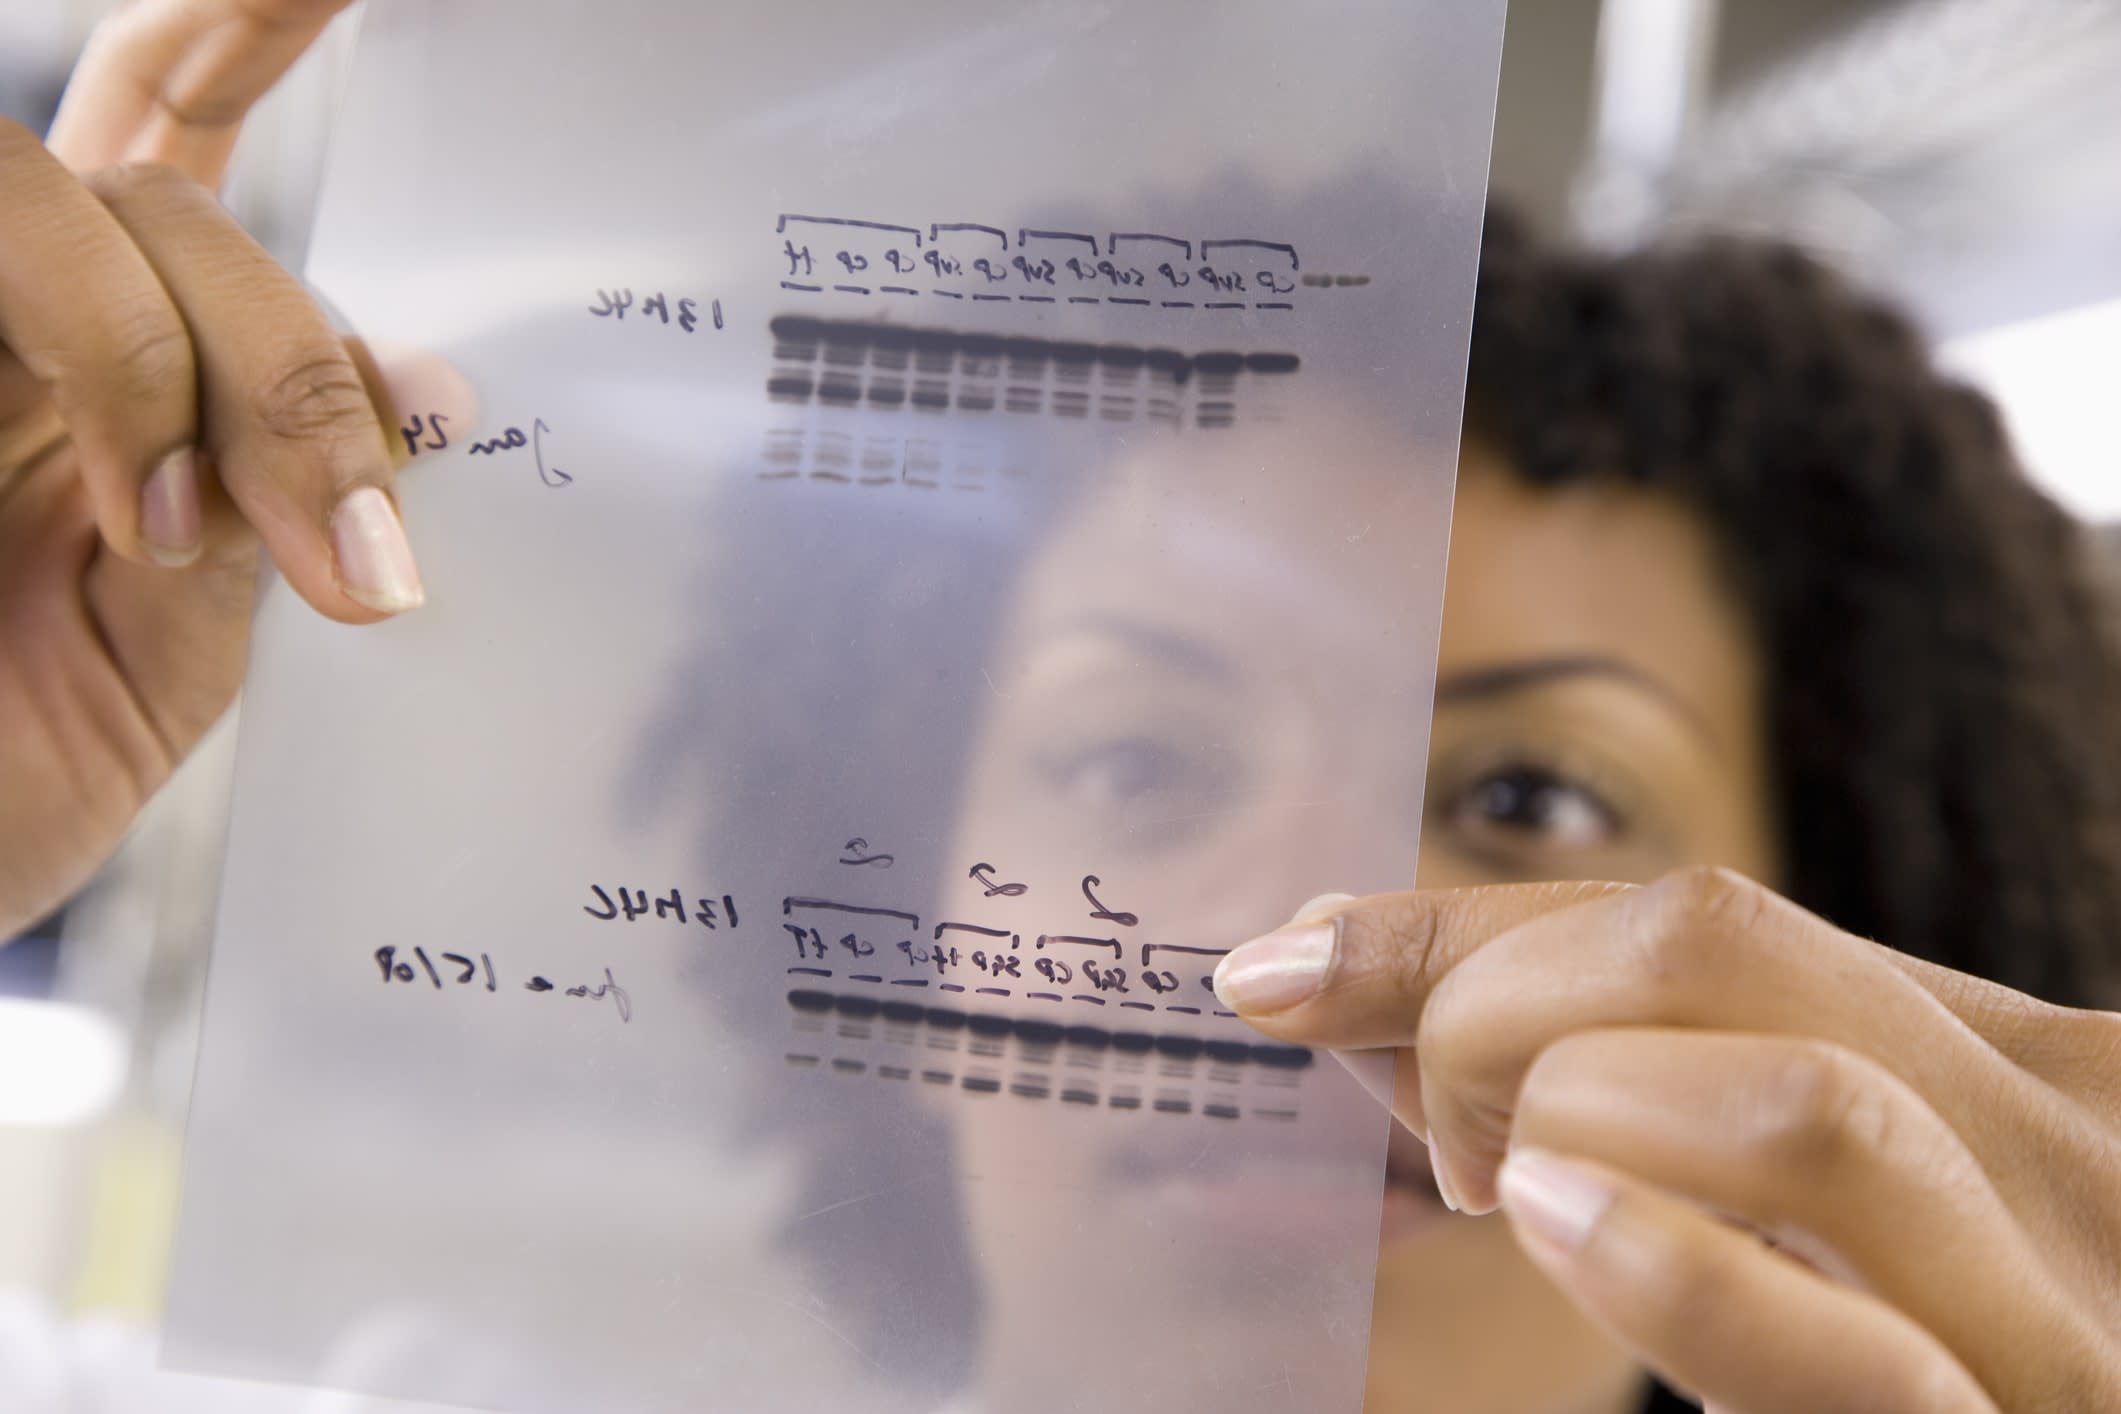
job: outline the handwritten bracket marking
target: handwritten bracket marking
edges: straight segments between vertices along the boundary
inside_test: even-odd
[[[1099,254],[1097,239],[1093,234],[1042,230],[1023,228],[1018,231],[1018,247],[1028,247],[1033,240],[1046,240],[1066,242],[1081,242],[1087,246],[1090,255],[1094,257]]]
[[[1040,950],[1045,949],[1049,943],[1057,947],[1069,945],[1111,950],[1115,963],[1121,958],[1123,951],[1121,942],[1116,938],[1097,938],[1069,935],[1042,935],[1038,937],[1035,947]]]
[[[935,926],[932,937],[939,941],[946,932],[963,932],[994,939],[1008,938],[1012,940],[1012,947],[1017,946],[1018,935],[1008,930],[952,921],[939,923]]]
[[[785,234],[790,222],[858,228],[898,233],[912,236],[918,248],[923,240],[918,228],[907,226],[845,218],[821,217],[789,213],[780,215],[776,225],[776,234]]]
[[[977,232],[993,236],[998,242],[1001,250],[1007,251],[1009,244],[1007,233],[1001,229],[976,223],[932,223],[929,229],[929,238],[931,242],[938,241],[942,232]]]
[[[1158,951],[1190,956],[1221,957],[1227,955],[1232,949],[1218,949],[1194,947],[1166,944],[1145,944],[1142,949],[1141,964],[1144,968],[1152,966],[1152,955]]]
[[[1243,248],[1279,252],[1287,257],[1292,271],[1301,270],[1296,249],[1292,244],[1251,239],[1211,239],[1201,241],[1202,258],[1207,259],[1212,248]]]
[[[887,908],[855,905],[821,898],[789,896],[783,900],[783,916],[791,916],[796,909],[814,909],[846,913],[855,915],[894,918],[905,922],[910,929],[917,931],[920,927],[919,916],[914,913]]]
[[[1178,248],[1189,262],[1193,257],[1193,243],[1189,240],[1155,233],[1135,232],[1131,233],[1114,233],[1109,236],[1107,254],[1117,256],[1119,243],[1123,241],[1141,241],[1161,243]]]

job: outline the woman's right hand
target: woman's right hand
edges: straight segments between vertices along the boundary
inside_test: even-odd
[[[48,146],[0,119],[0,939],[64,900],[113,849],[136,813],[233,699],[244,658],[259,544],[299,594],[327,618],[353,624],[377,622],[421,603],[421,585],[391,494],[396,467],[382,377],[357,346],[341,340],[305,289],[240,229],[214,195],[246,112],[349,0],[140,0],[98,30],[74,75]]]

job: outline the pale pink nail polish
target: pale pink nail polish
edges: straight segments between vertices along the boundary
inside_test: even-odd
[[[1538,1149],[1513,1149],[1501,1169],[1498,1182],[1504,1208],[1518,1221],[1555,1246],[1570,1253],[1580,1248],[1614,1200],[1614,1190],[1588,1169]]]
[[[344,496],[331,517],[331,532],[340,583],[348,595],[365,606],[382,613],[397,614],[419,607],[424,601],[424,592],[413,555],[398,514],[387,495],[377,487],[361,487]]]
[[[1243,1015],[1256,1015],[1289,1009],[1316,994],[1323,984],[1332,957],[1337,929],[1329,923],[1281,929],[1242,945],[1223,958],[1212,979],[1216,995],[1231,1010]]]
[[[1449,1165],[1430,1140],[1429,1144],[1431,1171],[1437,1190],[1438,1196],[1448,1210],[1462,1214],[1465,1209],[1449,1176]]]
[[[148,478],[142,492],[140,507],[140,539],[143,550],[157,563],[169,568],[182,568],[196,562],[204,546],[197,457],[195,449],[185,447],[166,456]]]

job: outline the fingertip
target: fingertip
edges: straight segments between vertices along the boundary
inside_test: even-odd
[[[1300,1005],[1320,993],[1332,962],[1338,929],[1329,922],[1285,927],[1239,946],[1220,960],[1210,981],[1214,992],[1226,1008],[1247,1019],[1269,1016]]]
[[[1542,1149],[1523,1147],[1512,1151],[1497,1174],[1501,1203],[1516,1224],[1561,1254],[1572,1254],[1583,1246],[1618,1197],[1614,1186],[1593,1169]],[[1438,1163],[1439,1184],[1443,1182],[1448,1166]]]
[[[1440,1198],[1452,1211],[1476,1217],[1497,1211],[1503,1198],[1497,1185],[1499,1164],[1509,1151],[1503,1144],[1491,1148],[1471,1138],[1464,1126],[1465,1118],[1431,1068],[1422,1070],[1415,1086],[1423,1125],[1421,1136]],[[1483,1169],[1475,1156],[1490,1155]]]
[[[1492,1178],[1484,1185],[1471,1179],[1462,1165],[1454,1167],[1449,1152],[1433,1145],[1431,1151],[1432,1166],[1437,1177],[1439,1192],[1447,1206],[1454,1211],[1470,1216],[1486,1216],[1499,1210],[1502,1205],[1501,1195]]]
[[[480,414],[480,401],[468,378],[447,359],[418,346],[344,335],[341,342],[362,379],[381,424],[391,462],[398,467],[470,439]]]
[[[445,416],[460,428],[472,428],[478,419],[479,401],[471,383],[456,366],[436,353],[413,346],[375,340],[363,347],[359,356],[371,359],[374,375],[388,401],[390,414],[397,419],[416,413]],[[356,341],[348,340],[350,350]]]
[[[1357,900],[1353,894],[1332,892],[1316,895],[1298,908],[1288,924],[1233,949],[1219,960],[1210,984],[1224,1007],[1250,1020],[1286,1010],[1316,995],[1323,985],[1337,938],[1337,925],[1330,920],[1339,909]]]

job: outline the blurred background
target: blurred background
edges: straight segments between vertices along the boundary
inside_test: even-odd
[[[2121,0],[1512,0],[1494,148],[1493,188],[1550,230],[1617,247],[1676,231],[1731,230],[1793,238],[1913,308],[1945,359],[2002,402],[2031,473],[2089,521],[2121,522],[2121,460],[2102,414],[2121,348]],[[143,821],[107,874],[65,912],[0,952],[0,1300],[32,1299],[77,1321],[151,1321],[159,1304],[222,834],[232,734],[225,728]],[[351,28],[344,20],[251,124],[228,203],[285,262],[298,265]],[[58,102],[71,61],[109,0],[6,0],[0,7],[0,113],[41,132]]]

